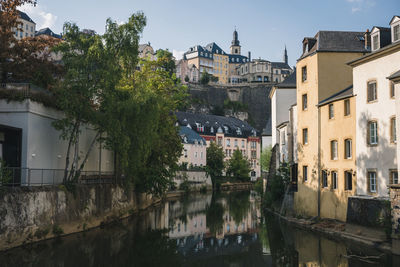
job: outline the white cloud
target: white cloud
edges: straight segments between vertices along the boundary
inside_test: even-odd
[[[350,3],[352,7],[351,8],[351,12],[354,13],[371,8],[374,6],[375,6],[375,0],[346,0],[346,2]]]
[[[36,30],[37,30],[48,27],[53,28],[57,19],[57,18],[58,17],[51,13],[45,11],[45,8],[39,5],[35,5],[37,6],[35,7],[31,5],[24,5],[19,8],[19,9],[24,12],[28,14],[36,24]]]
[[[180,51],[173,49],[173,55],[177,61],[178,60],[179,60],[183,58],[183,53],[184,55],[185,51]]]
[[[359,7],[352,7],[351,11],[353,12],[351,13],[355,13],[362,10],[361,9],[360,7]]]

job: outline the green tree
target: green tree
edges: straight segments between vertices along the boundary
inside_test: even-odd
[[[231,158],[229,159],[227,169],[227,175],[232,177],[234,179],[242,182],[251,180],[250,179],[250,175],[249,174],[251,170],[250,165],[250,164],[246,158],[244,157],[239,149],[236,149],[233,154]]]
[[[175,74],[176,68],[176,66],[173,55],[168,49],[164,50],[163,49],[159,49],[156,53],[158,62],[161,67],[171,75],[171,76]]]
[[[201,76],[200,81],[200,82],[202,85],[206,85],[210,82],[211,76],[208,72],[204,71]]]
[[[222,173],[224,169],[224,158],[225,156],[222,147],[218,146],[215,142],[211,142],[210,146],[207,149],[206,154],[206,170],[212,181],[213,187],[215,189],[217,182],[218,178],[222,176]]]
[[[270,166],[270,162],[272,154],[272,148],[273,147],[269,146],[265,148],[264,148],[261,153],[260,161],[261,165],[261,169],[264,171],[268,171]]]

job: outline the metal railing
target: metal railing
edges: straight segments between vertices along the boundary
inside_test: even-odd
[[[4,167],[0,169],[0,186],[14,187],[17,186],[34,186],[57,185],[64,183],[65,169],[45,169],[31,168],[9,167]],[[109,184],[117,182],[116,176],[114,172],[104,171],[81,171],[76,183],[83,184]],[[67,173],[67,177],[69,177],[70,172],[68,169]]]

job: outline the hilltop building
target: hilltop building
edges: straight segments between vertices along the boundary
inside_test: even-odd
[[[19,14],[18,22],[22,23],[17,27],[19,28],[14,29],[15,39],[20,40],[26,37],[33,37],[35,36],[36,28],[36,24],[25,12],[19,11],[18,10]]]
[[[180,128],[179,134],[181,138],[183,146],[183,153],[179,161],[180,164],[186,164],[187,166],[191,166],[195,167],[199,166],[201,167],[206,165],[206,142],[204,138],[194,131],[188,127],[182,126]]]
[[[62,36],[59,34],[55,34],[49,27],[41,29],[35,33],[35,36],[46,36],[55,38],[60,39],[62,39]]]
[[[286,77],[290,75],[293,71],[287,63],[288,60],[286,47],[285,46],[284,58],[284,62],[272,62],[260,59],[251,61],[251,53],[249,52],[247,57],[241,54],[241,46],[236,29],[233,33],[233,39],[230,48],[230,54],[226,53],[223,49],[214,42],[209,44],[204,47],[200,45],[193,46],[183,55],[183,61],[187,61],[187,66],[196,67],[200,74],[206,72],[218,78],[218,84],[226,85],[231,84],[262,82],[273,83],[282,82]],[[190,83],[191,81],[189,71],[180,68],[176,75],[180,77],[183,82],[188,75]],[[183,70],[188,72],[183,72]]]
[[[246,122],[240,120],[232,117],[226,117],[213,115],[186,113],[188,112],[177,112],[178,125],[187,127],[198,133],[202,137],[206,140],[207,148],[210,144],[210,142],[215,142],[222,147],[225,153],[225,160],[229,160],[237,148],[242,152],[243,156],[247,157],[251,165],[252,170],[250,174],[252,180],[256,180],[260,175],[260,164],[261,140],[259,136],[257,136],[257,131]]]

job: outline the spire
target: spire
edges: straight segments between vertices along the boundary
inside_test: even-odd
[[[284,57],[283,59],[286,64],[288,64],[288,58],[286,46],[285,44]]]
[[[233,36],[232,45],[237,46],[241,45],[240,44],[239,40],[238,39],[238,34],[236,29],[236,25],[235,27],[235,31],[234,29]]]

